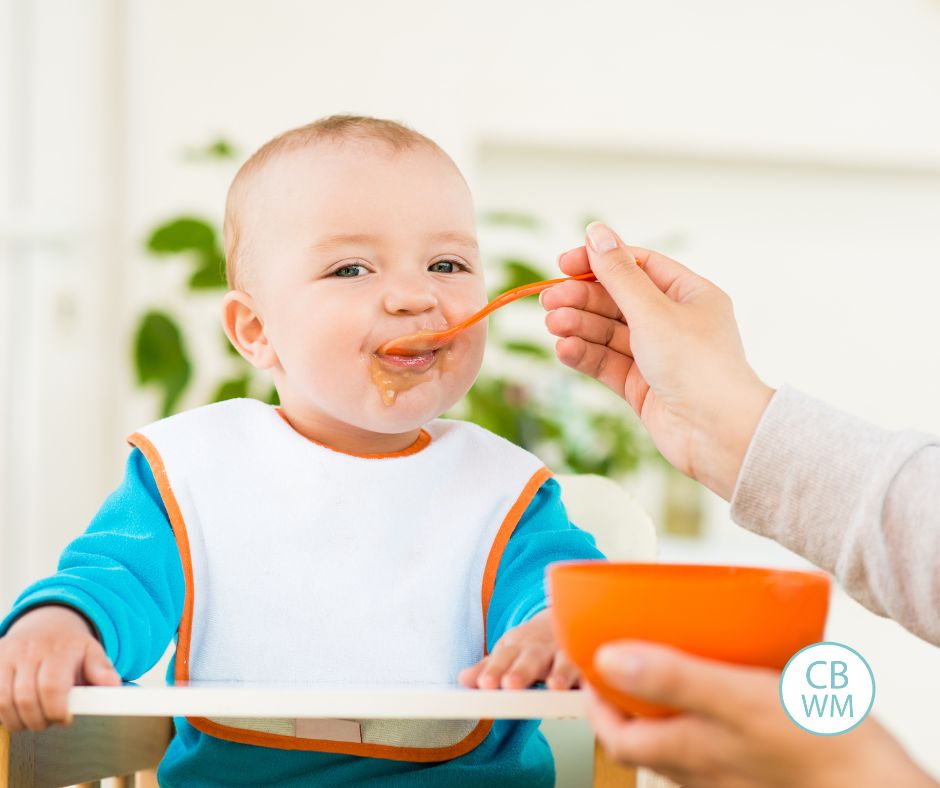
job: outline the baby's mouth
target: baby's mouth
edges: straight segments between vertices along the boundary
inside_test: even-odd
[[[384,367],[400,372],[423,372],[427,370],[434,364],[437,359],[439,351],[435,350],[415,355],[404,355],[375,353],[375,356]]]

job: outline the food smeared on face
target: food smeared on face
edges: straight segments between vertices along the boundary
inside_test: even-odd
[[[389,406],[394,405],[399,394],[429,379],[430,374],[444,375],[450,367],[454,356],[449,345],[439,349],[415,355],[397,355],[378,352],[372,355],[370,361],[370,375],[373,383],[377,388],[384,404]]]

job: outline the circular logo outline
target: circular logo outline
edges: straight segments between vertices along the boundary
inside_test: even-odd
[[[839,736],[854,729],[866,719],[873,707],[877,689],[874,674],[868,662],[857,650],[846,644],[836,641],[830,641],[826,640],[807,645],[800,649],[791,656],[782,670],[778,684],[778,694],[782,708],[789,719],[799,728],[813,735],[820,736]],[[790,714],[783,697],[783,681],[786,673],[791,664],[800,654],[809,649],[823,645],[836,646],[846,649],[858,657],[867,670],[872,682],[872,696],[868,707],[858,720],[851,726],[842,731],[832,732],[818,732],[806,727],[799,722]]]

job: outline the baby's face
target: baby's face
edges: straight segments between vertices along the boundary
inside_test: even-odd
[[[379,142],[350,141],[342,144],[325,143],[280,155],[260,172],[246,206],[243,236],[248,257],[247,287],[276,358],[271,369],[287,415],[341,429],[345,426],[376,433],[405,433],[440,415],[460,399],[472,385],[482,362],[486,330],[484,322],[463,333],[450,345],[434,353],[410,359],[380,355],[376,350],[388,340],[424,329],[440,329],[464,319],[487,302],[475,233],[474,211],[469,190],[451,162],[431,150],[394,151]]]

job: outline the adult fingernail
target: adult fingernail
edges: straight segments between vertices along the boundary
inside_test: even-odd
[[[586,233],[590,244],[595,251],[602,254],[611,251],[618,246],[616,237],[610,229],[602,223],[598,222],[593,222],[586,227]]]
[[[598,650],[595,656],[595,664],[601,672],[625,685],[632,685],[638,680],[643,670],[645,663],[644,657],[636,651],[615,646],[605,646]]]

